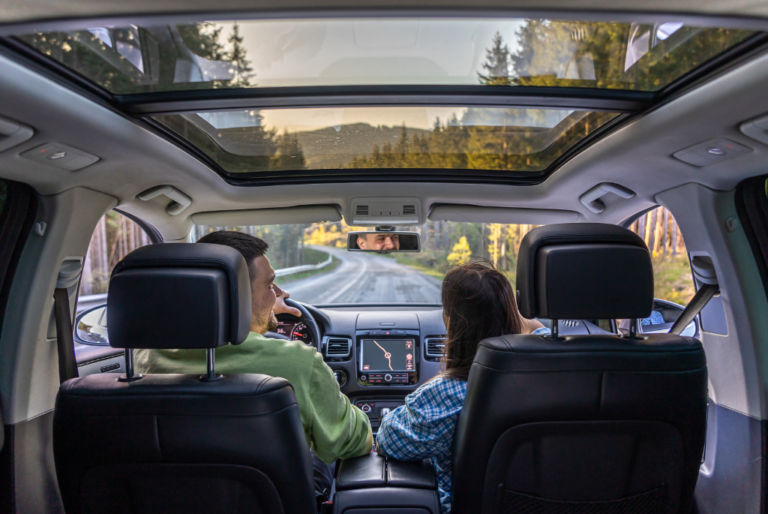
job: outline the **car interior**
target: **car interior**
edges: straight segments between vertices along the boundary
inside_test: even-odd
[[[313,464],[292,385],[284,377],[216,372],[216,348],[243,343],[252,327],[250,264],[233,248],[196,242],[221,229],[264,239],[276,282],[300,315],[281,313],[267,337],[311,346],[333,372],[340,393],[368,417],[375,438],[383,418],[445,370],[446,328],[441,297],[442,278],[451,267],[479,260],[502,271],[512,282],[521,316],[549,328],[549,335],[507,334],[480,342],[452,442],[452,513],[723,514],[768,511],[768,399],[768,45],[768,3],[548,1],[376,1],[364,6],[350,1],[102,2],[85,0],[75,3],[23,2],[0,8],[0,422],[0,513],[231,513],[444,514],[432,461],[400,461],[377,454],[336,461],[332,489],[319,500],[313,486]],[[133,350],[199,350],[200,365],[186,374],[141,373]]]

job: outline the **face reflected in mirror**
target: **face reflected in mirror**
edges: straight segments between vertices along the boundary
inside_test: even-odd
[[[358,247],[362,250],[380,251],[395,250],[400,250],[400,239],[398,234],[384,233],[371,233],[369,234],[362,234],[358,235],[357,242]]]

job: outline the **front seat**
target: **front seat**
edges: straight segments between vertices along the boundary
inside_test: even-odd
[[[209,374],[124,376],[106,373],[68,380],[59,388],[54,419],[54,456],[61,495],[67,513],[282,513],[310,513],[315,511],[311,460],[293,389],[286,380],[257,374],[246,374],[218,377],[213,369]],[[109,288],[108,325],[110,345],[117,348],[200,349],[201,356],[221,345],[242,343],[248,335],[251,317],[250,281],[244,257],[229,247],[196,243],[152,245],[135,250],[114,268]]]
[[[482,340],[469,375],[466,398],[454,436],[453,513],[577,514],[689,514],[705,441],[707,393],[707,368],[702,344],[693,338],[660,334],[643,336],[583,335],[556,338],[531,335],[510,335]],[[590,319],[643,318],[649,316],[653,305],[653,279],[651,258],[641,237],[621,227],[598,224],[565,224],[537,228],[528,233],[521,242],[516,273],[520,313],[527,318],[550,318],[555,327],[558,319]]]

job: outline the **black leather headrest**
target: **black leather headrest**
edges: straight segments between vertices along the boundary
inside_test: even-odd
[[[240,345],[249,334],[251,317],[251,284],[245,260],[239,252],[227,246],[201,243],[171,243],[146,246],[135,250],[118,263],[112,273],[109,288],[107,317],[110,346],[117,348],[167,348],[172,349],[213,348],[231,343]]]
[[[537,228],[525,235],[520,246],[517,265],[517,283],[519,310],[525,318],[580,319],[644,318],[650,315],[653,305],[654,286],[651,257],[643,240],[637,234],[612,224],[555,224]]]

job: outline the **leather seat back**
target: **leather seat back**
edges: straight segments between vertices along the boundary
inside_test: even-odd
[[[119,381],[116,374],[100,374],[69,380],[60,387],[54,418],[54,453],[60,490],[67,513],[209,513],[213,512],[308,513],[315,511],[311,460],[293,390],[287,380],[255,374],[230,375],[211,382],[201,381],[199,375],[146,375],[137,381]],[[240,343],[247,337],[250,320],[250,284],[244,258],[230,247],[199,244],[154,245],[134,251],[113,272],[108,307],[110,344],[123,348],[215,348],[229,342]]]
[[[706,426],[707,372],[703,348],[696,339],[662,334],[633,339],[618,336],[588,335],[554,339],[546,336],[510,335],[482,341],[469,376],[467,394],[454,439],[453,508],[454,513],[482,512],[547,513],[689,513],[703,450]],[[653,304],[653,280],[650,258],[642,240],[627,230],[611,226],[580,224],[543,227],[530,232],[522,242],[516,275],[522,316],[558,319],[589,318],[641,318],[649,315]]]

